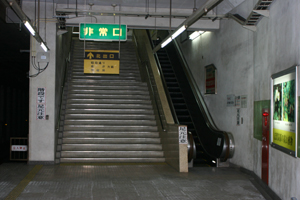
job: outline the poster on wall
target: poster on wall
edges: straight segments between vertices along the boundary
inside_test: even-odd
[[[297,114],[296,116],[298,103],[297,100],[297,75],[298,67],[293,67],[289,69],[276,74],[272,75],[271,83],[272,87],[271,96],[271,110],[272,108],[271,117],[271,139],[272,147],[280,150],[290,155],[297,157],[297,153],[296,149],[297,145]]]
[[[216,67],[212,64],[205,67],[205,94],[216,94],[217,92],[217,87],[216,89],[217,84],[216,71]]]

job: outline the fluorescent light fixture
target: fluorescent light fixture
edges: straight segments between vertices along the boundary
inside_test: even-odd
[[[216,161],[212,160],[212,163],[216,163]]]
[[[48,49],[42,41],[41,46],[46,53],[48,50]]]
[[[189,37],[190,40],[193,40],[205,32],[203,31],[196,31],[192,33]]]
[[[161,48],[163,48],[172,41],[172,38],[170,36],[166,41],[161,44]]]
[[[171,39],[174,39],[179,35],[186,30],[186,28],[184,24],[182,27],[178,29],[175,33],[173,33],[171,37],[173,38]]]
[[[34,37],[35,35],[35,31],[31,25],[27,20],[24,24],[26,27],[30,32]]]

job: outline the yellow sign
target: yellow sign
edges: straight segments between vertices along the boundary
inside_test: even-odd
[[[278,129],[273,128],[273,143],[274,143],[290,150],[295,151],[295,133]]]
[[[87,74],[119,74],[119,68],[120,64],[119,57],[119,51],[115,50],[85,50],[84,69],[84,73]]]

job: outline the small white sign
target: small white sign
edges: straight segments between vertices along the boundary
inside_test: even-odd
[[[237,126],[241,125],[240,124],[240,108],[237,108]]]
[[[11,151],[27,151],[27,145],[12,145],[11,147]]]
[[[188,144],[187,135],[187,126],[181,126],[177,127],[179,128],[179,144]]]
[[[45,113],[46,107],[45,109],[46,105],[44,104],[37,104],[37,108],[36,112],[37,110],[36,119],[39,120],[45,120]]]
[[[241,106],[241,96],[236,96],[235,99],[235,106],[238,108],[242,107]]]
[[[37,88],[37,103],[41,104],[45,104],[46,102],[46,98],[45,100],[46,96],[46,88]]]
[[[227,95],[227,107],[234,107],[235,105],[235,95]]]
[[[242,95],[241,98],[241,108],[247,108],[247,95]]]

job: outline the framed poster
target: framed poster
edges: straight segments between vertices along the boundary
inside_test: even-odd
[[[298,104],[297,100],[298,96],[298,66],[296,66],[275,74],[271,76],[271,145],[275,148],[284,152],[292,156],[297,157],[297,132],[298,128],[297,125],[298,117],[297,119],[298,108]]]
[[[205,94],[216,94],[217,92],[217,88],[216,86],[217,82],[216,71],[217,71],[215,66],[212,64],[205,67]]]

